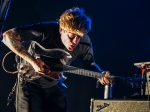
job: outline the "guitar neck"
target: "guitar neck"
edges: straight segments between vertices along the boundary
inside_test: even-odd
[[[104,74],[97,72],[92,71],[84,69],[82,69],[80,68],[67,65],[52,63],[48,63],[48,64],[53,72],[54,71],[64,72],[76,74],[86,76],[95,78],[99,78],[104,77]]]
[[[96,78],[100,78],[104,77],[104,74],[101,73],[88,70],[75,67],[66,65],[63,65],[63,71],[66,72],[80,75],[91,77]]]
[[[49,63],[50,66],[53,71],[65,72],[70,73],[76,74],[80,75],[85,76],[96,78],[101,78],[105,76],[105,74],[98,72],[88,70],[79,68],[78,67],[74,67],[72,66],[59,64],[53,63]],[[107,79],[116,80],[125,80],[123,79],[125,78],[121,77],[110,75],[111,76],[107,77]]]

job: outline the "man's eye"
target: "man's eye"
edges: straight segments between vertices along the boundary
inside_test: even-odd
[[[70,38],[74,38],[76,36],[70,35],[67,36]]]
[[[79,39],[81,39],[81,36],[75,35],[69,35],[68,33],[68,37],[71,39],[74,39],[76,37]]]

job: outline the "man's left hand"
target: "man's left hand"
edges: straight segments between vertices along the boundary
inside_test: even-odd
[[[105,72],[101,72],[105,74],[105,76],[101,78],[98,79],[101,84],[104,85],[108,84],[112,84],[112,80],[108,80],[110,79],[106,78],[110,76],[110,72],[106,71],[103,71]]]

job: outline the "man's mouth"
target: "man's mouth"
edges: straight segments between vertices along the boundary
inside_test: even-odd
[[[74,45],[70,45],[69,48],[69,50],[73,50],[75,46]]]

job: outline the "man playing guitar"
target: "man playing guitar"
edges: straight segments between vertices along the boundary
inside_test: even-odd
[[[53,21],[51,22],[42,22],[30,25],[22,26],[15,28],[13,28],[3,33],[3,38],[2,42],[9,48],[18,56],[20,57],[20,62],[17,67],[18,71],[18,78],[16,90],[16,112],[68,112],[66,94],[64,90],[65,85],[62,82],[64,78],[63,73],[57,72],[57,66],[54,68],[52,63],[56,64],[56,63],[64,65],[70,65],[71,62],[78,58],[84,63],[86,69],[104,74],[104,77],[99,77],[98,79],[101,84],[107,84],[111,82],[106,78],[109,76],[109,72],[104,72],[106,71],[101,70],[94,60],[93,49],[91,41],[87,34],[91,29],[91,19],[87,16],[85,14],[83,9],[77,7],[73,7],[73,8],[66,10],[60,17],[58,22]],[[30,69],[26,69],[25,65],[29,65],[33,68],[34,72],[30,72]],[[44,54],[40,53],[38,47],[40,47],[46,53]],[[21,70],[26,70],[26,72],[21,72]],[[57,78],[59,73],[60,78]],[[38,53],[35,52],[38,51]]]

